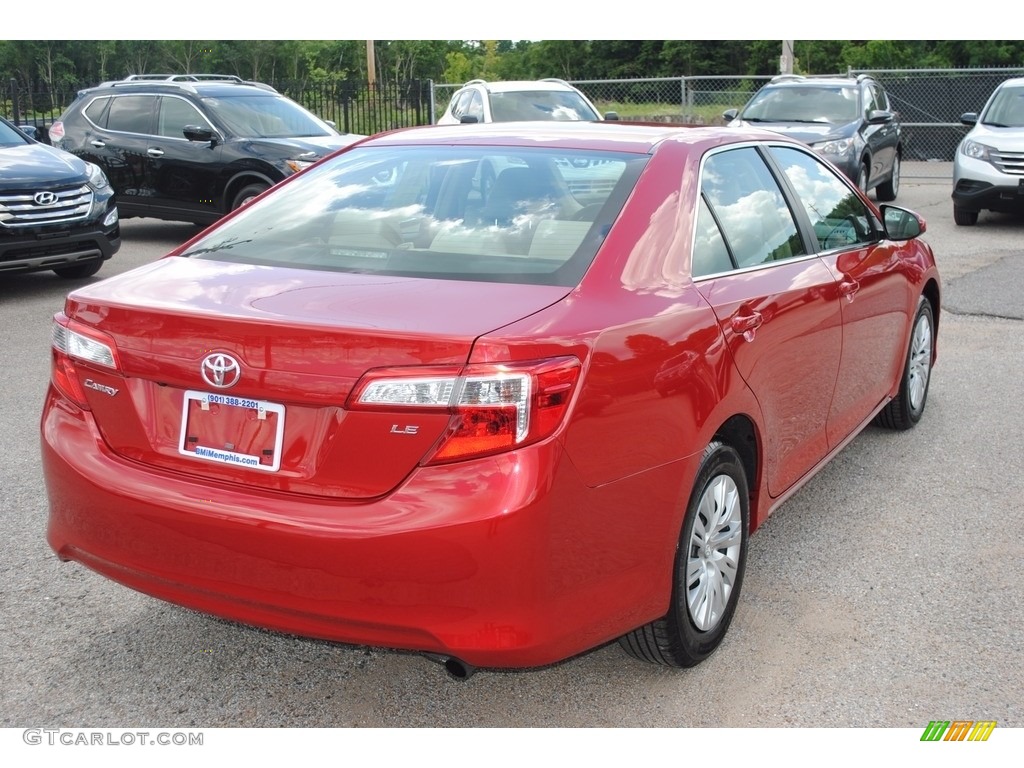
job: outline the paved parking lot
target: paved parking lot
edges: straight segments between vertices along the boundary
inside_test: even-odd
[[[634,662],[613,644],[545,670],[513,673],[482,672],[460,684],[420,656],[307,641],[228,624],[131,592],[76,565],[59,563],[44,541],[46,509],[38,450],[38,417],[49,371],[50,319],[72,284],[46,274],[5,277],[0,285],[2,483],[0,558],[0,727],[112,727],[154,723],[166,728],[221,726],[270,727],[541,726],[925,727],[930,720],[997,720],[1000,726],[1024,726],[1024,540],[1021,382],[1024,378],[1024,219],[984,214],[974,228],[954,228],[948,177],[918,175],[908,168],[898,202],[925,215],[945,284],[945,305],[939,328],[939,355],[925,418],[915,430],[897,434],[869,427],[752,538],[743,593],[729,636],[718,653],[696,669],[675,672]],[[196,231],[187,225],[133,219],[123,224],[124,246],[100,277],[150,261]]]

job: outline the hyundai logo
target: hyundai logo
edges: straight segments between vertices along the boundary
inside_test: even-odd
[[[33,199],[36,204],[42,206],[50,206],[57,202],[58,196],[54,193],[50,191],[42,191],[35,194]]]
[[[228,388],[236,384],[240,377],[241,371],[239,362],[231,356],[223,353],[214,353],[206,356],[201,363],[201,374],[204,380],[212,386],[219,388]]]

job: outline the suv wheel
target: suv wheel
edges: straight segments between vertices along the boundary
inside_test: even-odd
[[[856,181],[857,187],[863,192],[865,196],[868,194],[868,167],[866,163],[860,166]]]
[[[899,187],[900,175],[900,157],[898,153],[894,158],[890,180],[880,185],[876,189],[876,196],[878,201],[883,202],[890,202],[896,199]]]
[[[246,204],[263,192],[269,189],[269,185],[257,183],[244,186],[236,196],[232,204],[231,210],[234,210]]]
[[[966,226],[972,226],[976,224],[979,216],[979,211],[974,211],[966,210],[955,205],[953,210],[954,218],[955,225]]]

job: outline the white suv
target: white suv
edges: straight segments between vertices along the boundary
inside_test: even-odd
[[[478,79],[469,81],[453,95],[445,112],[437,123],[442,124],[508,122],[513,121],[594,121],[618,119],[616,113],[608,113],[603,117],[582,92],[563,80],[549,78],[536,81],[512,81],[490,82]]]
[[[965,113],[959,120],[972,128],[960,143],[954,158],[954,189],[952,194],[955,224],[964,226],[975,225],[981,210],[1015,213],[1024,211],[1024,77],[1004,81],[994,90],[981,113]]]

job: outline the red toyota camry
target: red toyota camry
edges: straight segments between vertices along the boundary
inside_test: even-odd
[[[873,204],[809,148],[779,135],[727,129],[597,123],[429,126],[372,137],[289,179],[157,262],[72,292],[53,324],[52,375],[41,422],[51,545],[57,553],[141,592],[219,616],[292,634],[426,653],[462,677],[478,666],[501,668],[543,666],[614,640],[638,659],[673,666],[693,666],[719,647],[739,600],[749,533],[870,422],[906,430],[922,417],[935,355],[941,286],[921,218],[902,208]]]

